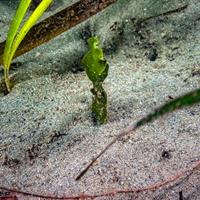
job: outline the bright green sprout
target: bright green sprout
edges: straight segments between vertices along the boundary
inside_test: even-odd
[[[96,36],[88,39],[89,51],[86,53],[81,62],[85,67],[85,72],[86,70],[87,75],[92,82],[93,83],[93,87],[91,91],[93,95],[92,104],[92,112],[94,115],[96,120],[101,124],[103,124],[107,122],[107,95],[102,85],[104,81],[108,74],[109,65],[108,64],[104,57],[103,50],[99,46],[100,42],[99,38]]]
[[[13,58],[18,47],[26,35],[32,27],[42,15],[52,2],[54,0],[42,0],[42,1],[37,7],[31,15],[25,22],[21,29],[19,31],[19,28],[31,2],[31,0],[21,0],[18,7],[16,12],[12,20],[8,33],[5,46],[3,58],[4,73],[5,81],[8,92],[10,92],[11,88],[9,77],[9,70],[11,62]]]

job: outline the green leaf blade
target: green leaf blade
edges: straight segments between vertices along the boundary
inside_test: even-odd
[[[4,68],[9,68],[9,62],[8,64],[9,57],[12,47],[13,42],[18,30],[21,23],[31,2],[31,0],[21,0],[16,12],[14,16],[10,26],[9,29],[6,41],[6,43],[4,51],[3,60]]]
[[[7,37],[6,43],[3,56],[3,60],[4,72],[5,81],[8,92],[10,92],[10,91],[9,68],[12,60],[18,47],[26,35],[32,27],[42,15],[52,2],[54,0],[42,0],[42,1],[37,7],[32,14],[24,24],[20,31],[19,28],[20,26],[24,17],[31,2],[31,0],[21,0],[11,23]]]
[[[15,53],[17,49],[21,42],[29,31],[35,24],[40,17],[42,16],[45,11],[49,6],[52,2],[54,0],[43,0],[34,11],[27,21],[26,21],[13,42],[13,44],[12,48],[8,62],[10,64]]]
[[[200,89],[197,89],[197,90],[190,92],[171,101],[166,103],[162,106],[161,107],[156,109],[156,110],[140,120],[136,123],[136,127],[139,127],[153,121],[154,120],[166,114],[174,111],[181,108],[193,105],[200,102]]]

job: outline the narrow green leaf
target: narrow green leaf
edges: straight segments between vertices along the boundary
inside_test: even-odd
[[[9,57],[8,64],[10,64],[15,53],[19,45],[29,31],[32,27],[33,26],[34,26],[37,21],[42,15],[52,2],[54,0],[43,0],[34,11],[27,21],[25,23],[19,32],[16,36],[16,37],[13,42],[12,49]]]
[[[13,42],[14,40],[20,25],[28,8],[30,4],[31,0],[21,0],[16,12],[11,23],[7,37],[6,42],[5,48],[4,51],[3,58],[4,74],[6,86],[8,91],[10,91],[10,86],[9,77],[10,59],[12,48]]]
[[[54,0],[42,0],[42,1],[34,11],[32,14],[24,24],[21,29],[19,31],[19,27],[29,6],[31,2],[31,0],[21,0],[15,15],[14,15],[8,34],[4,51],[3,60],[4,70],[4,74],[6,86],[8,91],[10,91],[9,72],[10,65],[14,55],[17,49],[21,42],[32,27],[42,15],[52,2]]]
[[[171,101],[165,104],[159,108],[156,109],[156,110],[145,117],[137,122],[136,125],[136,127],[139,127],[148,123],[160,117],[177,109],[184,108],[182,107],[190,106],[192,105],[200,102],[200,89],[197,89],[197,90],[190,92]]]
[[[21,0],[16,12],[12,20],[7,37],[6,42],[5,48],[4,51],[3,60],[4,68],[9,68],[9,65],[8,60],[12,46],[13,41],[16,35],[20,25],[29,6],[31,2],[31,0]]]

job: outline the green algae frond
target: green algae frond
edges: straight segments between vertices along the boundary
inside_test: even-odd
[[[107,95],[103,87],[103,82],[106,78],[108,74],[109,65],[108,64],[104,57],[103,49],[99,47],[100,42],[99,37],[95,36],[88,39],[89,50],[85,55],[82,60],[82,64],[84,65],[86,73],[88,77],[92,82],[93,83],[93,87],[91,91],[93,95],[92,104],[92,113],[93,113],[96,120],[101,124],[103,124],[107,122]]]

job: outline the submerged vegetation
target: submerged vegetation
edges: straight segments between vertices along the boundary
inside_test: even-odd
[[[100,43],[100,39],[96,36],[88,39],[89,50],[85,55],[82,60],[82,64],[85,66],[85,70],[87,75],[92,82],[93,83],[93,87],[91,91],[93,95],[92,102],[92,113],[94,114],[95,120],[96,120],[101,124],[103,124],[107,122],[107,95],[102,85],[108,74],[109,65],[108,64],[104,57],[103,49],[99,47]]]
[[[9,71],[11,62],[14,56],[17,49],[24,38],[31,28],[37,21],[42,15],[52,2],[52,0],[43,0],[37,7],[31,15],[25,22],[21,29],[19,31],[19,28],[26,13],[28,8],[29,8],[31,1],[32,0],[21,0],[18,7],[16,12],[12,20],[7,37],[3,57],[4,74],[6,86],[9,93],[11,89],[11,86],[9,78]]]
[[[49,157],[49,152],[52,153],[56,152],[56,154],[52,154],[51,156],[53,159],[52,165],[49,165],[45,168],[52,169],[53,169],[61,164],[64,166],[64,174],[67,170],[65,168],[71,160],[66,160],[66,163],[58,162],[54,165],[54,155],[59,155],[57,150],[58,148],[60,152],[64,150],[64,156],[68,154],[68,148],[72,154],[74,152],[73,151],[77,154],[70,157],[74,158],[78,153],[77,148],[71,148],[76,145],[82,154],[82,152],[83,146],[81,146],[82,140],[80,140],[84,137],[80,137],[74,138],[74,140],[72,143],[70,138],[66,136],[71,128],[72,125],[74,128],[74,124],[75,123],[71,124],[71,121],[75,121],[79,123],[82,123],[82,119],[78,121],[76,116],[79,115],[82,110],[83,109],[77,111],[77,113],[73,113],[73,117],[64,121],[63,118],[63,112],[66,116],[66,112],[71,113],[62,109],[62,112],[58,104],[59,102],[54,102],[54,99],[59,98],[63,98],[63,96],[60,96],[59,96],[61,92],[63,94],[63,90],[59,91],[59,95],[57,96],[58,95],[52,96],[56,93],[45,94],[44,98],[43,97],[44,92],[43,87],[39,93],[40,97],[39,95],[38,101],[31,102],[35,107],[38,106],[37,108],[41,109],[43,105],[40,108],[40,102],[44,100],[46,104],[47,103],[47,107],[49,110],[49,112],[43,112],[41,112],[41,117],[39,112],[34,112],[34,121],[31,121],[35,124],[34,125],[33,129],[24,129],[24,130],[28,130],[27,133],[30,133],[30,130],[31,130],[32,134],[26,137],[30,140],[30,137],[36,137],[32,135],[34,134],[33,133],[37,132],[38,127],[39,127],[38,135],[41,134],[41,130],[43,130],[43,126],[44,127],[51,127],[51,124],[46,122],[45,120],[41,123],[40,120],[42,117],[42,121],[47,115],[47,113],[52,113],[54,114],[54,116],[50,115],[50,116],[47,120],[51,119],[55,120],[55,127],[53,121],[52,125],[53,123],[53,130],[52,128],[50,132],[48,129],[44,131],[39,139],[34,139],[32,143],[32,141],[30,141],[31,146],[29,147],[28,145],[24,148],[28,155],[28,160],[27,158],[26,162],[29,163],[38,156],[40,159],[39,155],[41,155],[39,151],[44,149],[43,148],[44,141],[45,143],[44,150],[45,154],[47,152],[47,154],[43,156],[45,159]],[[107,96],[106,92],[103,87],[104,80],[107,78],[109,67],[108,63],[105,58],[102,48],[100,46],[100,42],[99,38],[96,36],[88,39],[89,50],[82,59],[81,64],[84,65],[86,73],[88,77],[91,81],[93,85],[93,87],[91,90],[93,96],[92,97],[92,103],[91,108],[94,115],[95,119],[98,123],[103,124],[107,122],[108,121],[107,100]],[[118,133],[118,135],[113,137],[114,138],[100,153],[94,158],[93,158],[91,163],[77,176],[76,180],[80,179],[85,173],[100,156],[106,152],[116,141],[129,134],[131,134],[137,129],[147,124],[152,122],[162,116],[181,108],[194,105],[195,104],[200,102],[200,89],[188,93],[184,95],[177,98],[169,97],[173,100],[167,102],[161,106],[162,107],[157,108],[150,113],[145,116],[141,119],[137,120],[129,126],[123,130]],[[20,30],[19,29],[20,25],[27,10],[29,6],[28,4],[24,5],[29,1],[25,1],[21,0],[20,5],[12,23],[9,31],[6,45],[3,59],[4,63],[5,82],[6,82],[7,89],[10,91],[11,87],[11,85],[9,81],[9,72],[10,64],[16,51],[16,50],[25,36],[27,32],[29,32],[30,29],[33,24],[36,23],[37,18],[42,15],[45,9],[44,9],[45,7],[42,7],[44,10],[40,9],[38,10],[38,14],[37,15],[36,8],[35,13],[36,12],[35,16],[34,16],[31,21],[32,14],[31,16]],[[165,179],[164,175],[166,174],[161,174],[162,175],[161,180],[162,178],[162,182],[154,185],[147,186],[143,188],[142,186],[139,186],[139,189],[135,188],[120,189],[122,190],[116,191],[112,191],[108,193],[104,193],[102,196],[106,198],[107,197],[111,196],[111,198],[118,193],[118,194],[127,193],[136,193],[136,196],[140,191],[144,192],[153,191],[161,187],[166,184],[168,184],[174,181],[175,180],[173,177],[166,180],[168,181],[163,180]],[[58,197],[44,196],[36,194],[34,194],[26,192],[21,192],[22,196],[24,193],[24,196],[29,195],[33,197],[49,198],[54,199],[84,199],[90,198],[90,196],[85,194],[80,194],[80,197],[72,196],[74,197]],[[117,168],[117,173],[112,173],[114,168],[114,172],[116,172],[115,168],[113,164],[118,164],[118,163],[119,162],[112,162],[109,166],[108,170],[111,170],[111,175],[115,174],[114,175],[114,180],[113,178],[112,183],[116,181],[115,185],[118,185],[118,181],[122,186],[124,185],[119,182],[123,177],[123,172],[122,174],[118,174],[118,170]],[[60,121],[58,124],[57,117],[53,118],[58,114],[52,112],[56,111],[52,109],[51,108],[55,107],[58,112],[59,116],[59,120],[63,123],[67,124],[67,122],[69,126],[64,126],[64,127],[60,126]],[[63,142],[63,143],[70,139],[70,143],[66,145],[62,145],[62,143],[57,142],[57,138],[61,136],[66,137],[66,140],[61,141]],[[48,148],[53,151],[45,151],[47,150],[45,149],[51,142],[55,142],[54,149],[53,149]],[[7,189],[1,186],[0,185],[0,189],[8,191],[12,193],[17,193],[18,191],[14,189]],[[32,115],[32,112],[29,112],[30,108],[29,106],[23,108],[24,110],[23,114],[28,112],[28,115]],[[52,85],[57,84],[56,81],[58,80],[56,75],[56,77],[50,77],[52,81]],[[56,85],[56,88],[52,88],[52,90],[57,92],[57,86],[62,87],[60,83],[65,77],[61,80],[59,76],[59,85]],[[113,136],[113,134],[107,134],[106,139],[103,134],[104,140],[106,143],[110,136]],[[74,87],[73,89],[73,94],[72,92],[68,93],[69,92],[65,93],[64,94],[76,96],[76,90],[74,93]],[[23,136],[24,138],[21,139],[21,133],[22,132],[18,131],[19,135],[19,142],[22,143],[22,139],[24,139],[26,136]],[[101,165],[97,166],[100,171],[102,166],[107,170],[107,166],[100,163]],[[122,157],[117,155],[116,161],[118,159],[127,159],[127,153],[126,156]],[[176,176],[174,177],[178,179],[184,173],[178,173],[174,175]],[[91,196],[91,200],[97,197],[100,197],[99,192],[98,194],[94,194],[95,196]],[[74,137],[73,133],[75,133],[79,136],[79,130],[81,129],[77,129],[77,133],[76,130],[72,133],[72,137]],[[187,170],[184,176],[191,174],[192,170]],[[84,139],[84,144],[88,145],[90,140],[85,140],[85,137]],[[82,166],[82,164],[78,161],[74,161],[76,162],[76,166]],[[28,118],[26,123],[30,123],[30,122],[33,118]],[[58,179],[62,174],[63,173],[57,173],[57,171],[56,171]],[[138,144],[134,142],[130,142],[130,146],[132,145],[136,145]],[[159,158],[160,165],[161,167],[167,162],[161,163],[161,162]],[[137,154],[137,148],[136,151],[132,152],[129,151],[128,154],[132,153]],[[99,178],[102,173],[94,173],[91,175],[100,175]],[[180,194],[180,199],[185,198],[183,197],[182,196],[182,191],[178,194]],[[11,164],[7,160],[7,155],[6,156],[5,163]],[[10,113],[15,114],[15,109],[14,112],[9,112],[5,114],[10,115]],[[147,169],[148,165],[147,166],[145,161],[145,170],[149,170],[149,168]],[[127,140],[123,140],[120,145],[123,145],[126,141]],[[140,144],[144,145],[144,141],[139,141]],[[30,169],[32,170],[37,165],[37,161],[35,165]],[[156,168],[158,165],[158,159],[156,159]],[[57,133],[57,131],[58,126],[59,128],[61,127],[61,132],[60,129]],[[14,135],[15,134],[13,138],[16,139],[16,134],[14,131]],[[9,145],[14,141],[10,140],[9,141]],[[24,97],[22,92],[20,92],[20,96],[22,94],[22,98]],[[112,130],[113,123],[109,124],[110,125]],[[90,132],[95,133],[95,129],[94,129]],[[83,182],[83,186],[85,186],[84,184],[88,182],[84,181]],[[113,107],[117,108],[117,106],[112,104]],[[123,111],[128,108],[126,108],[122,107]],[[118,109],[117,114],[122,110]],[[18,143],[12,143],[16,146],[17,146]],[[165,170],[169,175],[170,171]],[[65,179],[68,178],[68,175],[65,175]],[[88,148],[94,144],[92,142]],[[94,146],[94,147],[96,151],[97,146],[98,145]],[[145,152],[149,149],[145,147]],[[73,162],[69,164],[71,165],[69,166],[73,166]],[[155,178],[160,178],[160,174]],[[144,156],[144,157],[148,154],[149,155],[148,151]],[[200,164],[196,165],[199,169]],[[35,127],[36,122],[39,125]],[[20,152],[21,150],[23,146],[20,146]],[[143,168],[141,167],[137,169],[141,170]],[[48,5],[49,4],[45,4],[47,9]],[[126,87],[125,83],[122,88]],[[128,97],[128,102],[129,100],[133,100]],[[53,104],[49,105],[52,100]],[[124,165],[119,165],[119,170],[121,166],[123,166]],[[74,81],[74,79],[71,81],[70,79],[70,83]],[[38,97],[38,93],[34,96]],[[10,128],[10,125],[6,122],[8,126]],[[159,136],[160,132],[158,132],[157,136]],[[153,137],[154,141],[157,137]],[[70,179],[69,179],[71,182],[71,173],[70,175]],[[84,106],[87,102],[84,101]],[[90,126],[90,123],[85,125]],[[197,158],[193,158],[192,163],[195,159]],[[108,174],[104,173],[105,177]],[[42,2],[48,2],[44,0],[43,0]],[[35,97],[31,96],[30,97],[34,99],[34,98]],[[28,101],[31,99],[29,98],[26,100]],[[21,118],[21,113],[19,114],[20,118]],[[91,135],[87,136],[86,134],[86,137],[90,137]],[[169,148],[170,144],[166,146]],[[139,151],[142,149],[138,147]],[[125,163],[126,165],[129,161],[129,160]],[[74,177],[74,173],[73,171],[73,175],[72,179]],[[77,101],[81,101],[79,98]],[[106,129],[107,132],[110,129]],[[170,135],[166,137],[171,137],[171,135]],[[103,137],[97,137],[100,139]],[[154,145],[157,145],[156,141]],[[140,155],[142,154],[138,154],[138,158]],[[25,163],[22,167],[24,166],[26,167]],[[132,165],[130,165],[132,168],[130,169],[133,169]],[[152,170],[156,169],[152,167]],[[126,184],[129,184],[128,180]],[[54,63],[52,66],[55,67]],[[119,95],[126,94],[124,93],[123,93]],[[49,133],[46,134],[47,130]],[[133,177],[134,179],[134,176],[135,172],[134,172]],[[48,1],[50,5],[50,0]],[[44,99],[48,99],[48,101],[45,100]],[[46,110],[46,105],[44,107]],[[45,126],[41,124],[44,123]],[[12,129],[7,129],[9,131]],[[88,128],[87,130],[83,132],[87,132]],[[110,154],[114,156],[116,155],[112,154]],[[83,89],[86,86],[84,85]],[[28,96],[27,95],[28,93],[24,95]],[[31,128],[32,128],[32,124],[31,123]],[[164,140],[161,143],[162,145]],[[180,158],[177,155],[178,159]],[[120,161],[119,164],[120,164],[122,163]],[[103,181],[101,180],[100,184]],[[32,183],[33,187],[35,186]],[[114,85],[112,82],[110,83]],[[38,87],[34,87],[34,89],[36,88]],[[71,100],[70,98],[70,102],[71,104]],[[180,136],[180,132],[179,130],[179,134]],[[150,135],[148,132],[146,133]],[[40,147],[39,145],[41,145],[41,149]],[[28,147],[27,149],[26,151],[26,147]],[[121,151],[121,147],[119,150]],[[9,152],[8,150],[8,154],[9,156]],[[151,161],[153,160],[151,157]],[[173,194],[175,193],[173,190]],[[28,2],[30,3],[31,0]],[[126,80],[129,81],[130,79]],[[137,84],[136,86],[133,87],[137,87]],[[5,97],[3,100],[6,99]],[[68,99],[67,101],[64,102],[68,102]],[[13,107],[12,103],[11,106]],[[151,180],[155,181],[154,179]],[[39,84],[39,82],[36,83]],[[68,82],[65,83],[68,84]],[[68,90],[68,88],[65,89]],[[116,97],[119,98],[119,96]],[[66,104],[63,105],[66,106]],[[85,115],[82,116],[85,117]],[[127,150],[129,150],[128,147]],[[24,159],[24,157],[21,158]],[[40,180],[43,181],[43,179]],[[7,199],[7,197],[4,198]],[[19,20],[14,20],[17,19]],[[76,54],[77,56],[77,51]],[[130,55],[131,56],[134,54]],[[76,86],[75,89],[77,88]],[[132,92],[134,91],[133,89]],[[16,97],[15,95],[14,98]],[[19,110],[21,109],[20,107]],[[119,116],[118,119],[120,118]],[[104,128],[103,131],[105,130]],[[42,139],[45,138],[44,140]],[[35,157],[33,156],[36,155]],[[7,153],[7,149],[6,152]]]
[[[102,48],[99,47],[100,43],[100,39],[96,36],[88,39],[89,50],[83,58],[81,63],[85,66],[85,70],[89,79],[93,82],[93,87],[91,91],[93,95],[92,110],[94,114],[96,119],[102,124],[107,122],[108,118],[107,105],[107,95],[103,87],[103,82],[106,78],[108,74],[109,65],[105,59]],[[12,60],[15,55],[16,51],[24,38],[29,31],[43,14],[48,7],[49,7],[53,0],[42,0],[40,4],[36,8],[27,20],[22,24],[23,19],[26,14],[32,0],[21,0],[14,16],[13,17],[8,33],[5,47],[3,57],[3,64],[5,81],[8,92],[11,90],[11,84],[9,78],[9,71]],[[194,104],[200,102],[200,94],[199,90],[197,90],[177,98],[158,109],[153,113],[140,120],[137,125],[138,127],[159,117],[167,113],[174,111],[175,109]],[[184,6],[171,12],[176,12],[183,9],[188,6]],[[115,2],[116,1],[108,1],[105,7]],[[79,5],[80,1],[79,3],[73,5]],[[164,14],[171,13],[168,12]]]

